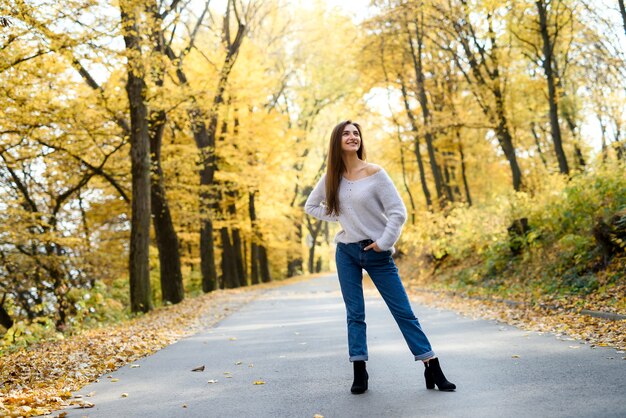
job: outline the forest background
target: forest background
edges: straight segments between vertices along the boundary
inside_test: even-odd
[[[333,6],[321,1],[81,0],[56,1],[4,0],[0,4],[0,306],[1,353],[11,353],[33,343],[116,322],[204,293],[253,285],[332,268],[332,238],[337,226],[304,215],[303,202],[324,171],[330,129],[342,119],[360,121],[369,159],[389,171],[405,201],[409,215],[396,256],[411,286],[510,299],[533,305],[545,304],[626,313],[626,180],[624,163],[626,155],[626,12],[623,1],[543,0],[388,0]]]

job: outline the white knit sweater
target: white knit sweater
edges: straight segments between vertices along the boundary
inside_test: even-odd
[[[342,230],[335,235],[334,242],[351,243],[369,239],[375,241],[380,249],[395,252],[394,244],[398,239],[407,217],[406,208],[396,188],[386,171],[382,169],[374,174],[358,180],[351,181],[342,176],[339,187],[339,216],[331,216],[326,213],[325,198],[325,184],[326,174],[324,174],[308,198],[305,204],[305,212],[310,215],[322,220],[340,223]]]

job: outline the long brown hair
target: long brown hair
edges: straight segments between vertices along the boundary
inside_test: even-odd
[[[357,151],[357,155],[360,160],[366,160],[366,153],[360,125],[350,120],[346,120],[341,122],[335,126],[331,134],[328,152],[327,171],[325,184],[326,198],[326,211],[328,215],[339,215],[339,204],[338,191],[341,177],[345,170],[345,168],[342,157],[342,137],[345,127],[350,124],[354,125],[358,129],[360,141],[360,146]]]

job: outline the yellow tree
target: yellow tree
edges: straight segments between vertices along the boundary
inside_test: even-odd
[[[25,15],[14,13],[13,22],[0,54],[0,85],[3,114],[0,126],[0,189],[3,217],[0,230],[0,287],[3,293],[2,302],[10,304],[14,317],[32,319],[43,315],[54,318],[57,328],[63,329],[76,308],[72,299],[72,289],[92,287],[95,279],[101,277],[99,271],[88,265],[91,253],[97,250],[97,240],[87,220],[90,205],[96,200],[89,195],[97,176],[109,185],[108,191],[101,183],[96,187],[102,191],[100,199],[106,201],[113,188],[123,190],[119,181],[106,168],[108,162],[115,157],[124,146],[124,141],[114,135],[110,126],[100,123],[105,116],[100,108],[70,75],[74,70],[54,53],[55,45],[38,43]],[[3,325],[10,326],[6,310],[3,306]]]

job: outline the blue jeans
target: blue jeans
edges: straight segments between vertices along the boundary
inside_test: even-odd
[[[425,360],[435,355],[428,340],[412,310],[410,303],[390,251],[377,252],[372,249],[366,251],[362,250],[372,243],[372,239],[346,244],[338,242],[336,252],[336,262],[341,290],[346,308],[349,352],[349,361],[368,360],[366,334],[365,311],[362,281],[362,270],[365,269],[385,301],[400,329],[410,349],[416,360]]]

